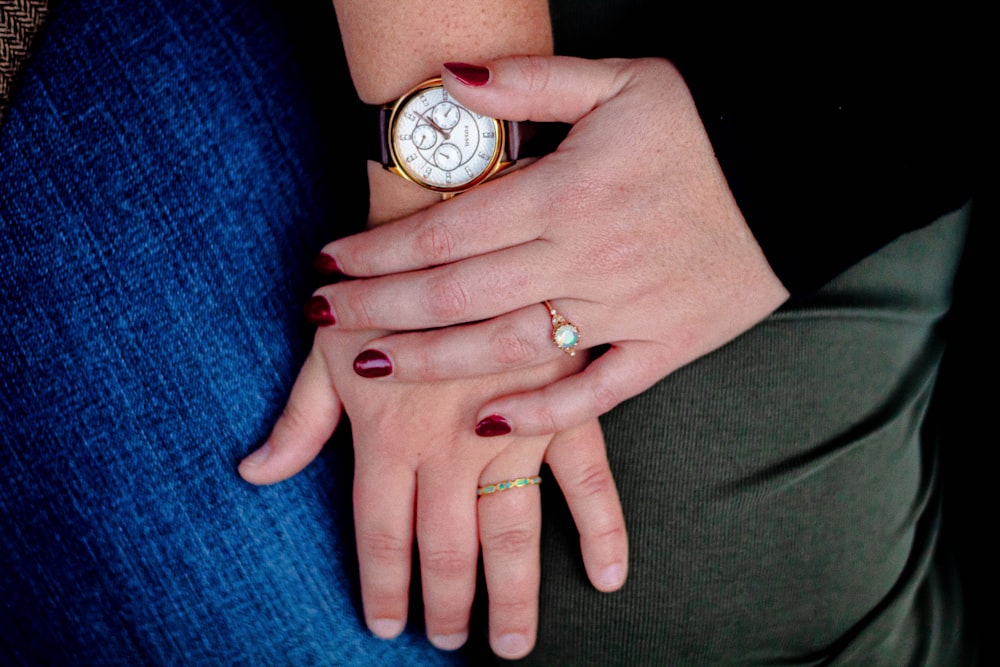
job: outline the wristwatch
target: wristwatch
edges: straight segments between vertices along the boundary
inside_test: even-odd
[[[440,78],[433,78],[420,84],[393,102],[377,107],[379,128],[377,148],[369,157],[391,172],[421,186],[441,193],[445,199],[472,188],[503,172],[521,158],[538,157],[553,151],[567,134],[570,126],[566,124],[502,120],[474,113],[450,97]]]

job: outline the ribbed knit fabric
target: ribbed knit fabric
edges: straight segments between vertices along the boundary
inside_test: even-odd
[[[962,616],[955,598],[954,568],[938,559],[941,513],[939,447],[925,420],[943,354],[954,273],[964,245],[966,210],[887,245],[803,303],[787,307],[730,344],[680,370],[601,419],[629,530],[632,568],[625,589],[607,596],[588,585],[579,554],[578,536],[556,486],[542,487],[544,520],[541,617],[538,647],[521,665],[713,667],[743,665],[962,666],[975,664],[957,656]]]
[[[48,10],[48,0],[0,0],[0,123],[2,123],[5,110],[14,93],[20,72],[29,55],[35,38],[42,26]]]

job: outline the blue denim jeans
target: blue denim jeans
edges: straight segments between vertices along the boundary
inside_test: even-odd
[[[331,3],[272,3],[261,0],[185,2],[108,0],[57,3],[0,134],[0,331],[0,663],[30,665],[453,665],[464,657],[435,650],[425,640],[418,621],[396,642],[379,641],[365,629],[360,611],[351,517],[351,450],[344,433],[303,474],[273,487],[255,488],[238,477],[235,464],[261,443],[279,412],[312,339],[300,307],[317,283],[309,265],[322,244],[363,224],[367,197],[363,160],[341,159],[359,107],[347,76]]]

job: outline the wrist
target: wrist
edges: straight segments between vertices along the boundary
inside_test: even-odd
[[[387,223],[428,207],[441,201],[441,195],[409,182],[387,171],[379,164],[369,161],[367,166],[370,197],[368,220],[367,225],[371,228]]]

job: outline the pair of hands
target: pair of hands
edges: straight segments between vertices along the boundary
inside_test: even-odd
[[[417,537],[428,635],[439,648],[456,648],[466,640],[480,544],[489,596],[491,646],[502,657],[517,658],[532,650],[537,620],[540,517],[538,489],[530,486],[475,499],[476,486],[535,474],[547,460],[573,512],[589,577],[599,590],[613,591],[625,583],[628,547],[623,519],[596,417],[687,363],[731,340],[778,308],[789,295],[772,272],[732,198],[683,78],[669,62],[654,59],[586,61],[572,58],[527,56],[493,60],[486,85],[467,86],[445,71],[443,78],[450,93],[466,106],[493,117],[568,122],[574,128],[556,152],[459,197],[324,247],[324,255],[354,280],[322,287],[313,298],[326,316],[282,416],[265,446],[242,463],[239,471],[250,483],[274,483],[295,474],[315,457],[345,412],[351,417],[356,453],[354,500],[365,617],[377,636],[394,637],[405,623],[413,535]],[[582,330],[581,347],[607,346],[602,355],[568,358],[552,344],[546,299]],[[379,361],[380,378],[361,377],[352,367],[360,351]],[[479,437],[474,428],[485,420],[505,437]]]

